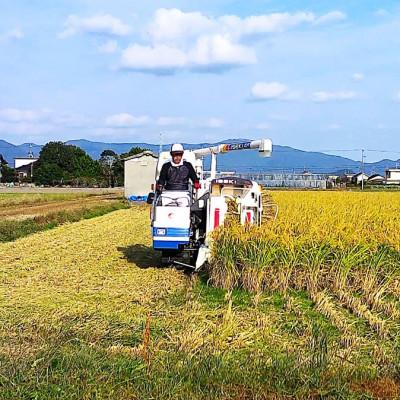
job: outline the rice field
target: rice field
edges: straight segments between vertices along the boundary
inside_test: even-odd
[[[139,206],[113,212],[100,217],[67,224],[0,245],[0,399],[320,399],[396,399],[400,397],[399,302],[399,199],[392,193],[274,192],[273,197],[280,209],[278,219],[259,228],[229,226],[217,232],[214,239],[213,258],[208,270],[199,275],[190,275],[172,268],[160,268],[160,257],[151,248],[148,206]]]
[[[367,367],[378,376],[399,380],[400,290],[400,196],[394,193],[304,192],[273,192],[272,197],[279,207],[279,218],[260,227],[241,226],[232,221],[214,234],[213,257],[209,270],[210,283],[229,291],[235,288],[245,290],[260,298],[265,294],[278,294],[284,298],[288,308],[302,319],[302,313],[296,304],[296,297],[300,292],[311,302],[315,311],[324,316],[337,331],[337,338],[326,344],[325,352],[330,354],[325,373],[334,374],[336,370],[356,367],[353,372]],[[362,359],[357,358],[363,353]]]

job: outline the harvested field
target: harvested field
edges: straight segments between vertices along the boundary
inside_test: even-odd
[[[208,276],[191,276],[175,269],[159,268],[160,258],[151,248],[148,206],[137,206],[130,209],[117,211],[101,217],[65,225],[9,243],[0,244],[0,393],[1,399],[112,399],[190,399],[354,398],[398,398],[399,390],[398,309],[395,280],[385,281],[387,263],[377,263],[379,274],[348,273],[345,286],[330,285],[336,281],[315,274],[324,263],[326,252],[309,250],[302,260],[288,258],[292,263],[273,270],[274,281],[288,285],[261,285],[257,291],[243,290],[243,276],[251,283],[254,276],[239,270],[238,278],[228,290],[212,287],[207,282]],[[307,208],[303,203],[309,194],[277,193],[275,197],[282,211],[276,225],[290,227],[290,203],[295,200],[298,210],[308,210],[306,231],[319,222],[330,203],[325,197],[313,197]],[[230,248],[242,249],[234,259],[221,243],[219,257],[224,257],[225,267],[232,267],[245,256],[249,267],[258,267],[261,259],[251,259],[247,249],[235,235]],[[274,258],[263,258],[261,278]],[[259,241],[257,250],[265,256],[266,243]],[[280,250],[294,248],[289,240]],[[293,283],[299,266],[299,286]],[[389,265],[389,271],[396,271],[395,265]],[[283,238],[297,237],[295,232]],[[307,282],[315,282],[314,291]],[[379,226],[387,230],[384,220]],[[299,229],[300,221],[292,222]],[[349,207],[354,200],[348,197]]]
[[[23,198],[17,197],[13,199],[2,199],[0,196],[0,218],[3,220],[19,220],[31,218],[67,210],[70,211],[97,206],[121,200],[121,197],[114,194],[109,194],[97,195],[84,193],[74,194],[50,194],[32,195],[23,195]]]
[[[90,195],[90,193],[82,192],[77,193],[14,193],[0,193],[0,207],[19,206],[35,204],[44,203],[55,201],[64,201],[77,199],[86,197]]]
[[[7,242],[37,232],[49,229],[64,223],[78,221],[82,219],[90,218],[108,213],[115,210],[128,207],[128,203],[117,193],[109,193],[97,194],[97,192],[75,192],[71,193],[37,193],[23,194],[19,193],[9,194],[0,194],[0,242]]]

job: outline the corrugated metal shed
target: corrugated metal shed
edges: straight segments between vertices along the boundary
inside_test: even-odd
[[[144,152],[128,157],[124,159],[124,177],[125,197],[128,198],[132,196],[147,196],[152,190],[151,186],[155,181],[155,175],[158,158],[157,154],[150,151],[144,151]]]

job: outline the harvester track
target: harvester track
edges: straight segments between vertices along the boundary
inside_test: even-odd
[[[278,215],[278,206],[276,202],[273,199],[269,192],[263,191],[262,201],[263,211],[262,221],[263,223],[271,221],[276,219]]]

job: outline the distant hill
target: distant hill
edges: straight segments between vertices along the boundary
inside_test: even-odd
[[[6,141],[0,139],[0,152],[8,163],[10,167],[14,167],[14,157],[25,157],[28,155],[30,148],[30,144],[27,143],[19,145],[14,145]],[[33,145],[32,150],[35,156],[38,156],[42,145]]]
[[[358,172],[360,169],[360,162],[344,157],[317,152],[312,152],[295,149],[287,146],[274,145],[273,154],[271,158],[262,158],[258,156],[257,152],[251,151],[241,151],[228,153],[218,158],[218,169],[225,171],[248,172],[279,172],[283,171],[287,172],[291,171],[300,172],[304,170],[319,173],[329,173]],[[157,153],[160,146],[146,143],[113,143],[93,142],[88,140],[80,139],[65,142],[80,147],[85,151],[93,158],[97,159],[103,150],[110,149],[120,154],[128,151],[135,146],[149,149]],[[27,156],[29,149],[29,144],[15,145],[0,139],[0,153],[13,167],[13,158],[18,157]],[[386,168],[395,167],[400,160],[395,161],[387,159],[374,163],[365,163],[365,170],[367,174],[378,173],[383,174]],[[195,144],[185,143],[185,148],[192,149],[207,146],[215,145],[217,143],[203,143]],[[41,145],[33,145],[33,151],[36,156],[40,153]],[[229,140],[229,139],[218,143],[237,142],[246,141],[246,139]],[[164,150],[168,149],[170,145],[165,145]]]

